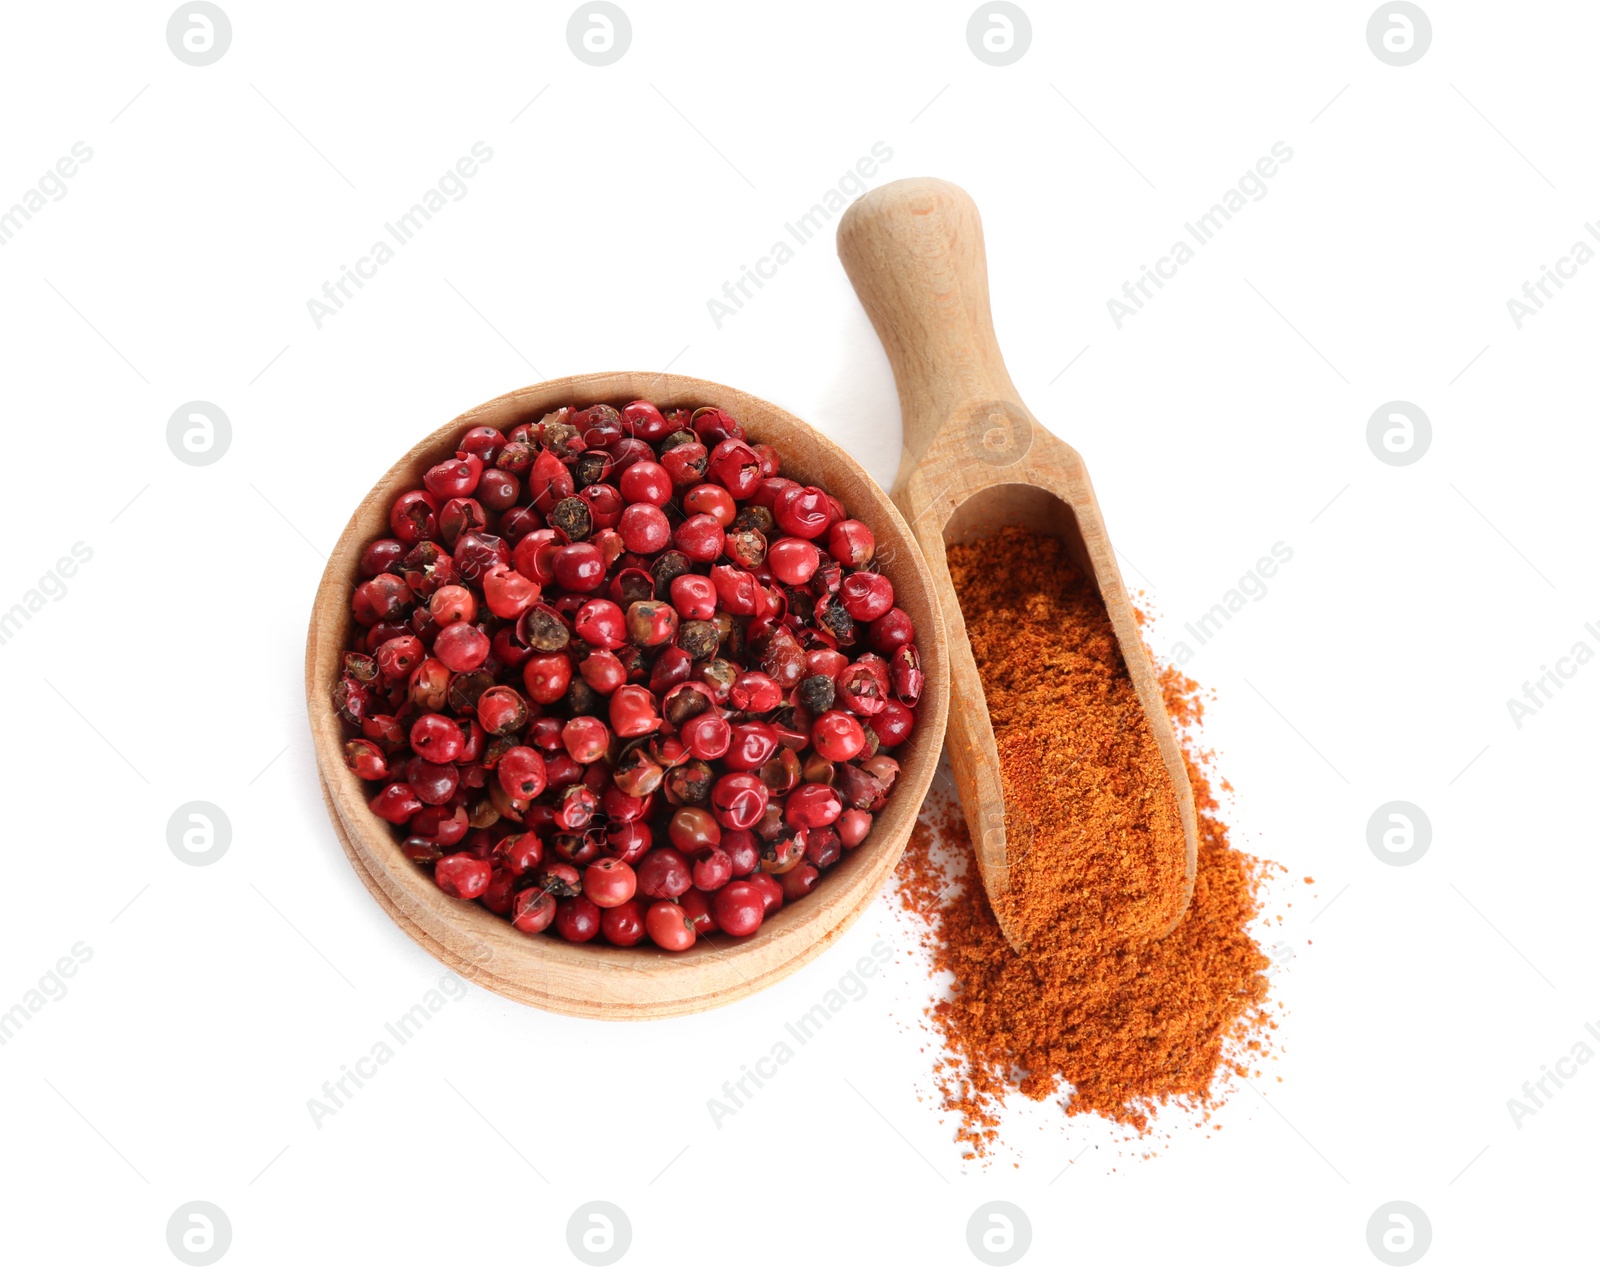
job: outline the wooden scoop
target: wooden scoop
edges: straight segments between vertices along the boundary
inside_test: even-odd
[[[998,348],[991,318],[983,236],[977,207],[960,187],[934,178],[913,178],[893,182],[864,195],[844,212],[836,237],[839,256],[885,348],[899,389],[903,435],[902,459],[892,496],[925,554],[950,635],[951,704],[946,749],[986,890],[1012,946],[1022,948],[997,899],[1008,890],[1011,868],[1025,852],[1020,844],[1010,851],[996,743],[976,665],[946,561],[945,549],[1015,525],[1058,537],[1084,572],[1095,580],[1176,797],[1186,840],[1181,901],[1165,933],[1178,924],[1193,892],[1198,825],[1186,769],[1083,460],[1076,451],[1047,431],[1022,403]],[[1013,830],[1009,838],[1028,840],[1030,834]]]

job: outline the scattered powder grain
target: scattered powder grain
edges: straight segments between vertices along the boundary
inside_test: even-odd
[[[898,873],[900,901],[918,922],[935,971],[952,975],[949,996],[930,1008],[929,1020],[943,1048],[934,1075],[946,1109],[960,1118],[958,1137],[979,1157],[996,1143],[1000,1107],[1015,1091],[1036,1101],[1060,1094],[1067,1114],[1094,1113],[1144,1132],[1154,1108],[1173,1100],[1203,1112],[1219,1102],[1228,1073],[1243,1075],[1274,1024],[1265,1008],[1268,960],[1248,933],[1269,864],[1233,848],[1190,731],[1203,711],[1196,684],[1169,668],[1161,679],[1169,715],[1179,727],[1199,819],[1197,875],[1191,904],[1173,932],[1152,941],[1151,925],[1167,923],[1158,901],[1171,885],[1172,849],[1183,850],[1171,791],[1101,604],[1054,539],[1009,529],[1002,538],[952,550],[949,558],[1000,746],[1009,830],[1027,821],[1035,834],[1021,876],[1015,868],[1007,915],[1028,933],[1026,954],[1018,955],[1002,935],[978,878],[965,823],[956,806],[929,804],[911,839]]]

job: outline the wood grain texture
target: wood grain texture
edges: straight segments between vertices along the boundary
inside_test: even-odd
[[[937,765],[948,705],[948,646],[931,576],[909,529],[886,494],[844,451],[799,419],[769,402],[719,384],[679,375],[621,372],[568,377],[520,389],[463,413],[417,444],[389,470],[357,508],[331,556],[313,605],[306,654],[307,707],[324,797],[340,844],[369,891],[405,932],[450,968],[511,999],[571,1015],[610,1019],[652,1018],[691,1013],[739,999],[795,971],[827,948],[875,898],[902,852]],[[927,679],[913,734],[897,753],[903,773],[867,839],[828,872],[813,895],[786,905],[749,938],[706,937],[685,953],[564,942],[551,936],[527,936],[476,904],[452,899],[438,890],[428,871],[402,856],[390,827],[369,810],[367,789],[342,761],[343,726],[328,701],[352,630],[349,604],[365,543],[387,533],[388,510],[397,494],[419,485],[427,467],[449,455],[465,429],[482,424],[504,429],[563,405],[622,404],[642,397],[664,406],[712,404],[723,408],[784,456],[783,474],[828,489],[876,534],[880,568],[894,584],[898,602],[914,620]]]
[[[888,354],[900,396],[903,436],[901,464],[892,495],[924,551],[950,634],[952,699],[946,749],[985,885],[992,898],[1008,890],[1011,864],[996,744],[963,618],[946,562],[945,545],[978,539],[1010,525],[1056,534],[1097,585],[1176,796],[1186,839],[1182,902],[1168,928],[1175,926],[1193,893],[1198,827],[1187,773],[1084,463],[1076,451],[1046,430],[1023,404],[1004,364],[992,324],[983,233],[977,207],[959,186],[931,178],[912,178],[882,186],[853,203],[841,218],[837,238],[839,256]]]

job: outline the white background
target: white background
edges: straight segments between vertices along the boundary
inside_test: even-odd
[[[1593,5],[1431,4],[1433,46],[1405,69],[1372,55],[1364,3],[1108,6],[1030,4],[1032,47],[1011,67],[983,65],[966,45],[967,3],[628,4],[633,44],[612,67],[585,66],[566,45],[567,5],[345,6],[227,1],[233,44],[214,66],[185,66],[165,44],[166,5],[11,6],[0,59],[0,207],[83,140],[95,156],[0,252],[8,508],[0,609],[18,601],[77,540],[94,556],[3,648],[7,846],[0,1010],[81,940],[94,956],[0,1053],[0,1197],[7,1262],[167,1264],[166,1219],[192,1198],[219,1204],[234,1228],[227,1262],[568,1262],[567,1217],[597,1197],[628,1212],[635,1263],[968,1262],[966,1220],[982,1202],[1012,1200],[1032,1219],[1030,1262],[1373,1264],[1364,1228],[1382,1202],[1413,1201],[1432,1222],[1431,1263],[1590,1262],[1598,1067],[1589,1064],[1519,1130],[1505,1104],[1600,1021],[1594,952],[1594,663],[1519,730],[1504,703],[1600,620],[1592,557],[1596,263],[1518,331],[1504,304],[1600,218]],[[1086,456],[1130,582],[1164,615],[1163,647],[1280,540],[1294,559],[1187,667],[1216,693],[1205,733],[1235,789],[1236,839],[1290,869],[1268,898],[1294,959],[1274,977],[1281,1054],[1204,1129],[1174,1111],[1148,1142],[1043,1104],[1014,1112],[992,1167],[965,1166],[927,1092],[931,1051],[915,1023],[931,987],[884,898],[832,952],[762,995],[696,1018],[624,1027],[546,1016],[473,988],[318,1130],[305,1105],[442,973],[374,904],[338,850],[317,794],[300,686],[304,627],[316,579],[351,507],[403,449],[449,416],[514,386],[575,371],[663,367],[735,384],[795,410],[890,481],[898,458],[897,403],[885,359],[824,236],[718,330],[705,304],[880,140],[894,152],[876,179],[935,174],[963,184],[984,211],[997,331],[1026,403]],[[705,1103],[882,937],[898,959],[741,1113],[713,1128]],[[495,151],[468,190],[319,331],[305,305],[477,141]],[[1105,304],[1280,140],[1295,157],[1146,310],[1117,330]],[[191,868],[166,848],[168,815],[194,798],[225,808],[234,840],[220,863]],[[1367,817],[1392,798],[1427,811],[1433,847],[1415,866],[1387,867],[1366,846]],[[215,466],[186,467],[166,447],[168,415],[195,398],[227,411],[234,439]],[[1364,440],[1369,414],[1398,398],[1428,412],[1433,445],[1414,466],[1380,464]]]

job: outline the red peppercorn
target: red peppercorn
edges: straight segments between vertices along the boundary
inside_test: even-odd
[[[402,576],[415,597],[419,599],[427,598],[441,586],[453,583],[456,579],[455,560],[435,541],[422,541],[411,547],[402,558],[396,571]]]
[[[745,500],[752,496],[763,479],[760,460],[753,450],[742,438],[728,438],[718,442],[708,457],[708,473],[736,499]]]
[[[836,680],[836,700],[858,716],[872,716],[881,710],[888,695],[887,673],[882,674],[869,662],[858,660],[841,672]]]
[[[411,819],[408,829],[413,837],[429,841],[443,849],[451,848],[465,838],[470,827],[465,807],[454,797],[449,803],[439,806],[426,806]]]
[[[670,604],[656,600],[641,600],[631,604],[627,610],[626,623],[629,641],[642,647],[656,647],[671,642],[678,630],[678,614]],[[688,664],[685,660],[682,673],[687,674]]]
[[[872,816],[863,810],[852,807],[843,811],[835,825],[842,844],[847,848],[854,848],[860,844],[871,830]]]
[[[620,659],[611,651],[602,650],[590,653],[579,665],[579,671],[583,681],[601,695],[609,695],[626,681],[627,671]]]
[[[613,529],[617,527],[625,508],[622,496],[615,486],[605,483],[593,483],[580,490],[578,495],[588,508],[594,530]]]
[[[453,458],[435,465],[424,474],[423,481],[428,491],[441,501],[456,497],[466,497],[471,495],[477,487],[484,465],[481,456],[462,450]]]
[[[698,806],[684,806],[675,811],[668,827],[669,837],[673,846],[686,855],[691,855],[703,849],[720,844],[723,831],[711,813]]]
[[[527,485],[531,504],[542,513],[548,515],[558,502],[573,495],[576,487],[570,470],[557,456],[547,450],[539,453],[528,474]]]
[[[784,691],[793,688],[801,679],[805,671],[806,655],[787,628],[779,626],[773,633],[761,658],[760,666]]]
[[[755,834],[748,830],[724,828],[720,847],[729,855],[733,877],[745,877],[755,872],[760,866],[759,844]]]
[[[562,729],[562,739],[568,753],[573,760],[581,764],[593,763],[603,757],[610,743],[610,734],[604,723],[592,716],[583,716],[569,720]]]
[[[442,627],[458,622],[473,622],[477,612],[477,601],[471,590],[461,585],[449,584],[439,588],[431,596],[428,609],[435,622]]]
[[[519,540],[513,551],[512,562],[517,571],[542,585],[554,584],[553,560],[555,553],[563,543],[557,541],[553,529],[539,528],[529,532]]]
[[[612,773],[616,787],[629,796],[643,797],[653,793],[661,786],[665,775],[663,768],[649,757],[648,751],[640,746],[625,751]]]
[[[920,657],[914,645],[906,643],[896,651],[891,662],[891,678],[893,690],[900,702],[909,707],[914,707],[918,702],[926,678],[920,666]]]
[[[717,846],[704,848],[696,853],[691,862],[694,887],[702,891],[713,892],[719,890],[732,879],[732,865],[729,855]]]
[[[528,704],[514,688],[502,684],[487,689],[479,698],[476,707],[477,718],[486,732],[495,736],[505,736],[519,731],[526,723],[528,715]]]
[[[619,476],[638,461],[654,461],[655,453],[649,444],[642,440],[634,437],[625,436],[606,447],[614,461],[613,474]]]
[[[670,901],[657,901],[648,908],[645,918],[646,929],[652,941],[664,950],[676,952],[686,950],[692,946],[696,939],[696,929],[687,916],[684,908]]]
[[[362,734],[367,739],[375,743],[387,754],[394,754],[408,742],[406,728],[402,727],[394,716],[385,714],[373,714],[363,718],[361,725]]]
[[[477,498],[488,510],[503,513],[514,507],[520,495],[522,482],[511,472],[491,467],[482,473],[476,491]],[[503,520],[500,528],[505,531]],[[514,536],[506,532],[507,537]]]
[[[638,892],[647,898],[658,899],[670,899],[678,897],[691,887],[691,871],[687,860],[677,849],[664,847],[649,851],[637,865]]]
[[[752,771],[758,769],[769,759],[779,746],[779,732],[771,722],[754,720],[733,725],[730,745],[723,759],[724,764],[730,771]]]
[[[611,651],[624,645],[627,640],[626,624],[623,611],[617,604],[607,599],[595,598],[587,601],[577,611],[573,623],[574,630],[588,644],[606,651]]]
[[[656,700],[652,693],[645,688],[629,684],[618,688],[610,696],[609,713],[612,728],[617,735],[630,738],[651,733],[659,727],[661,719],[656,710]]]
[[[831,762],[847,761],[857,756],[865,743],[865,736],[861,723],[847,712],[835,709],[822,713],[812,725],[811,741],[818,754]]]
[[[572,660],[564,653],[550,653],[531,657],[526,663],[523,670],[525,687],[531,699],[541,705],[553,704],[564,696],[570,684],[572,675]]]
[[[674,607],[684,620],[708,621],[716,614],[717,592],[709,578],[695,574],[684,574],[673,579],[670,585],[670,594]]]
[[[631,504],[647,504],[662,508],[671,500],[674,491],[671,477],[666,469],[652,459],[646,458],[629,465],[619,478],[619,488],[625,502]]]
[[[737,507],[734,497],[728,490],[717,484],[701,483],[684,493],[681,500],[686,515],[708,514],[725,530],[731,526],[737,514]]]
[[[511,748],[502,755],[496,767],[496,775],[501,788],[514,800],[529,801],[539,796],[547,785],[546,763],[543,755],[531,747],[520,745]]]
[[[798,866],[782,875],[780,885],[784,898],[789,901],[803,897],[813,891],[820,882],[820,872],[816,866],[806,863]]]
[[[822,647],[808,651],[806,658],[805,675],[823,675],[831,679],[835,678],[849,663],[849,658],[832,648]]]
[[[780,538],[770,544],[767,554],[767,565],[778,580],[789,586],[801,586],[810,581],[820,562],[820,554],[814,543],[800,537],[789,536]]]
[[[867,572],[854,572],[841,582],[839,598],[846,612],[854,619],[860,621],[872,621],[890,611],[894,604],[894,592],[892,584],[882,574]]]
[[[653,805],[653,796],[637,797],[626,795],[614,785],[603,792],[602,801],[604,812],[609,819],[616,822],[630,822],[639,820],[649,813]]]
[[[415,796],[427,806],[439,806],[450,801],[457,789],[459,782],[459,773],[457,767],[451,764],[437,764],[415,757],[405,765],[406,782],[412,789]]]
[[[551,861],[537,868],[534,872],[534,884],[559,900],[575,896],[581,892],[581,874],[575,866],[560,861]]]
[[[460,725],[454,719],[438,713],[427,713],[416,719],[409,731],[409,742],[416,753],[433,762],[444,763],[453,762],[459,758],[465,741]]]
[[[675,446],[661,455],[661,465],[666,469],[675,487],[679,489],[686,488],[705,479],[708,454],[705,446],[697,442],[687,442]]]
[[[650,402],[638,400],[625,405],[621,412],[621,424],[628,435],[652,442],[667,434],[669,427],[658,408]]]
[[[389,768],[386,756],[375,742],[365,739],[352,739],[346,742],[344,751],[346,764],[358,777],[368,780],[380,780],[388,778]]]
[[[594,544],[587,542],[573,542],[557,549],[551,560],[551,569],[555,581],[566,590],[586,594],[598,589],[604,582],[606,566],[602,552]]]
[[[451,672],[464,673],[477,669],[487,660],[490,649],[490,640],[480,628],[465,621],[457,621],[441,629],[434,640],[434,654]]]
[[[529,505],[513,505],[501,515],[498,526],[500,536],[515,547],[529,534],[543,527],[543,517]]]
[[[638,901],[630,899],[622,904],[601,910],[601,935],[611,944],[624,947],[633,947],[643,940],[646,934],[645,909]]]
[[[364,626],[372,626],[400,617],[413,601],[412,592],[404,579],[392,573],[383,573],[362,583],[356,590],[352,600],[352,612],[356,620]]]
[[[711,909],[711,898],[705,892],[691,888],[678,899],[678,906],[682,913],[682,917],[696,935],[700,935],[713,932],[716,928]]]
[[[511,549],[503,539],[495,535],[470,530],[462,534],[454,543],[453,563],[456,574],[465,582],[478,582],[494,565],[511,563]]]
[[[524,576],[508,565],[496,564],[481,577],[486,605],[495,616],[509,620],[514,619],[539,599],[541,591],[539,584]]]
[[[438,887],[446,894],[456,898],[475,899],[483,895],[490,883],[492,871],[490,863],[464,852],[446,855],[435,864],[435,877]]]
[[[800,487],[797,482],[775,475],[763,479],[750,500],[752,504],[770,510],[774,510],[777,499],[790,489]]]
[[[409,635],[402,635],[387,640],[377,648],[375,659],[378,667],[386,679],[397,680],[408,678],[410,673],[425,657],[425,649],[420,639]]]
[[[564,939],[571,942],[586,942],[591,940],[599,933],[601,908],[582,894],[562,900],[557,904],[554,922],[555,931]]]
[[[396,782],[388,785],[371,800],[369,805],[373,813],[393,824],[399,825],[408,822],[422,807],[422,803],[406,783]]]
[[[514,875],[519,876],[538,867],[543,859],[543,843],[535,832],[524,832],[502,838],[495,848],[497,856],[504,867]]]
[[[400,561],[407,552],[404,544],[393,538],[379,538],[369,544],[364,550],[359,563],[359,572],[363,578],[371,578],[385,572],[396,571]]]
[[[770,676],[760,671],[747,671],[738,675],[732,686],[729,699],[734,708],[751,713],[768,713],[783,703],[783,691]]]
[[[695,562],[707,563],[719,557],[723,550],[725,537],[722,525],[711,515],[702,513],[689,516],[673,533],[673,543],[686,557]]]
[[[470,537],[475,538],[486,534],[488,517],[483,505],[474,498],[451,498],[443,504],[438,516],[439,533],[452,550],[459,550],[463,539]],[[476,545],[469,548],[476,551]]]
[[[618,859],[610,857],[599,859],[587,867],[583,874],[583,894],[598,907],[606,908],[618,906],[632,898],[636,889],[636,877],[632,867]]]
[[[492,869],[490,881],[480,899],[486,909],[503,916],[509,915],[514,907],[517,878],[506,869]]]
[[[537,455],[537,446],[530,441],[531,432],[526,426],[518,424],[507,435],[507,443],[495,456],[496,467],[521,476],[530,470]]]
[[[776,876],[762,869],[752,874],[749,883],[754,886],[762,898],[765,914],[769,915],[783,906],[784,896]]]
[[[833,823],[840,815],[843,808],[839,793],[833,788],[825,784],[805,784],[796,789],[788,798],[785,804],[785,822],[795,828],[808,828],[819,827]]]
[[[715,893],[712,902],[712,913],[718,928],[732,936],[741,937],[754,934],[765,918],[766,908],[762,891],[750,881],[731,881]]]
[[[560,788],[554,808],[553,818],[556,826],[571,832],[580,831],[588,826],[599,806],[599,798],[589,787],[579,782]]]
[[[437,515],[442,503],[434,495],[423,490],[412,490],[400,495],[392,506],[389,519],[391,531],[394,537],[408,546],[424,540],[437,540],[439,536]]]
[[[648,501],[637,501],[625,507],[620,516],[617,529],[625,548],[638,554],[652,554],[665,548],[672,537],[671,527],[666,515],[658,506]]]
[[[561,736],[563,725],[561,719],[553,716],[539,716],[534,719],[527,729],[526,742],[548,753],[554,753],[564,748]]]
[[[911,735],[915,725],[915,715],[896,699],[887,699],[878,713],[872,716],[870,724],[881,745],[891,747],[901,744]]]
[[[497,429],[489,426],[478,426],[468,430],[463,436],[458,450],[477,456],[484,461],[491,461],[507,443],[505,435]]]
[[[886,655],[891,655],[914,638],[914,628],[910,616],[897,606],[873,621],[868,629],[868,642],[878,651]]]
[[[596,531],[590,539],[590,543],[600,550],[607,570],[611,568],[627,550],[619,533],[610,527]]]
[[[875,554],[875,539],[870,529],[859,520],[845,519],[833,524],[828,531],[828,550],[830,555],[841,564],[854,568],[863,568],[871,562]]]
[[[732,738],[732,729],[727,720],[711,710],[693,717],[679,728],[679,737],[695,758],[705,761],[711,761],[721,757],[728,751]]]
[[[408,682],[408,701],[419,709],[436,710],[445,705],[450,678],[450,670],[440,660],[430,657],[413,670]]]
[[[832,510],[825,492],[813,486],[796,486],[784,489],[777,497],[772,508],[777,525],[785,534],[806,539],[816,538],[827,530],[832,516]]]
[[[556,900],[543,889],[521,890],[514,899],[511,923],[520,931],[530,935],[539,933],[550,927],[555,917],[557,908]]]
[[[613,826],[606,832],[606,847],[610,855],[632,864],[640,860],[650,849],[653,842],[653,832],[647,823],[634,821],[621,823]]]
[[[713,787],[711,798],[712,809],[719,823],[726,828],[750,828],[759,822],[767,807],[769,795],[767,788],[756,775],[746,772],[732,772],[721,777]]]
[[[717,592],[720,605],[724,610],[735,616],[750,616],[757,612],[762,596],[760,584],[749,571],[729,565],[713,566],[709,575]]]
[[[763,481],[778,476],[781,464],[780,458],[776,450],[769,444],[762,442],[756,442],[752,447],[760,462]]]

